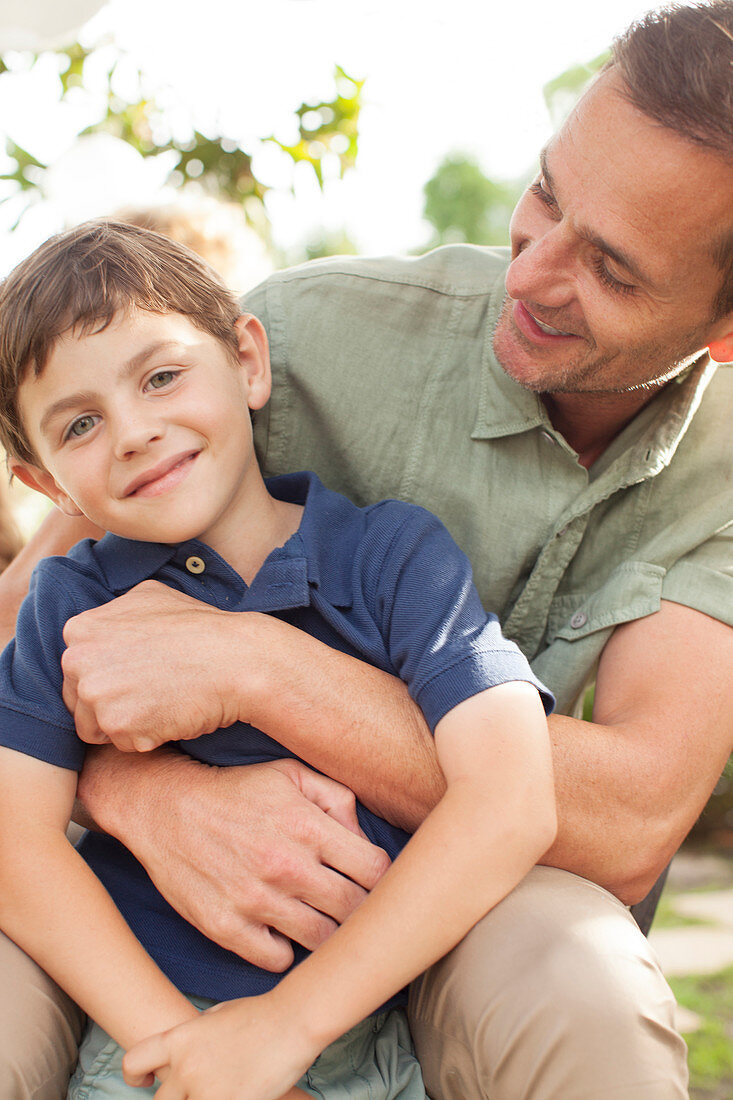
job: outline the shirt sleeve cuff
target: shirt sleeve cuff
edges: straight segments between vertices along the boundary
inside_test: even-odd
[[[439,721],[451,710],[465,700],[487,689],[504,683],[520,681],[530,683],[538,690],[546,714],[552,713],[555,703],[554,696],[534,675],[521,654],[501,651],[484,651],[469,655],[441,672],[419,688],[415,695],[415,700],[420,707],[433,734]]]

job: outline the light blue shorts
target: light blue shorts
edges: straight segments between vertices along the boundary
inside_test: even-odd
[[[297,1084],[302,1089],[319,1100],[428,1100],[403,1008],[395,1008],[367,1019],[327,1047]],[[90,1021],[83,1037],[77,1067],[69,1085],[67,1100],[143,1100],[155,1096],[157,1086],[135,1089],[125,1084],[122,1072],[123,1049],[97,1025]],[[202,1010],[211,1006],[214,1002],[192,996],[191,1001]],[[212,1098],[216,1095],[215,1082],[212,1082]]]

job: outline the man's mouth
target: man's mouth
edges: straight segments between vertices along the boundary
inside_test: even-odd
[[[139,475],[129,483],[123,491],[122,498],[128,498],[134,496],[154,496],[164,492],[178,484],[187,474],[191,465],[198,455],[199,451],[188,451],[163,460],[151,469]]]
[[[532,319],[542,331],[550,335],[563,336],[571,336],[575,334],[568,332],[556,328],[542,321],[528,310],[527,311]]]
[[[521,332],[531,340],[540,344],[544,342],[543,338],[556,339],[580,339],[577,333],[561,329],[544,321],[529,310],[526,303],[516,298],[513,303],[513,313],[515,323]]]

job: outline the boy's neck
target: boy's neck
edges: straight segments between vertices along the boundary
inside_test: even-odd
[[[233,504],[217,524],[215,530],[204,533],[201,538],[234,569],[238,572],[246,584],[250,584],[268,556],[273,550],[285,544],[299,527],[304,509],[302,505],[279,500],[269,493],[258,470],[258,475],[245,496]]]

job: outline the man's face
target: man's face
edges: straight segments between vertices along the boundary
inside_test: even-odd
[[[494,352],[505,371],[525,388],[546,393],[620,393],[663,381],[679,371],[689,358],[731,329],[731,317],[712,323],[713,303],[723,276],[712,258],[714,241],[730,226],[733,207],[733,170],[723,159],[659,126],[628,103],[619,93],[618,77],[611,71],[597,80],[542,155],[542,172],[521,198],[511,222],[512,261],[507,275],[507,295],[494,335]]]

